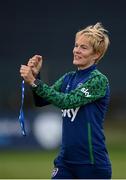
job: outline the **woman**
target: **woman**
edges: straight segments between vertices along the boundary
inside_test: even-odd
[[[24,79],[32,88],[36,105],[39,106],[43,106],[50,103],[62,109],[63,122],[62,137],[62,143],[60,152],[58,156],[54,161],[54,169],[52,175],[52,179],[111,179],[111,165],[105,143],[105,139],[104,135],[103,126],[105,114],[107,110],[109,101],[109,85],[107,77],[97,70],[97,65],[99,61],[104,55],[108,47],[109,43],[109,38],[107,34],[107,30],[105,30],[101,23],[97,23],[94,25],[89,26],[76,33],[75,41],[75,46],[73,50],[73,64],[77,66],[77,70],[66,74],[57,81],[54,85],[50,87],[42,81],[40,79],[36,78],[39,72],[42,65],[42,57],[38,55],[35,56],[30,59],[27,66],[22,65],[20,71],[21,75]]]

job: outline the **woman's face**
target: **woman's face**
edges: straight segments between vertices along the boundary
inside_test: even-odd
[[[73,50],[73,54],[74,56],[73,60],[73,64],[77,66],[79,70],[80,69],[84,69],[94,64],[96,59],[98,58],[98,54],[94,53],[93,47],[92,46],[90,42],[89,41],[88,37],[87,37],[83,35],[78,37],[77,37],[75,41],[75,46]]]

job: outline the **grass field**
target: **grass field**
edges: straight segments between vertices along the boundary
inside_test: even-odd
[[[49,151],[51,152],[43,151],[0,151],[0,179],[35,179],[39,178],[43,179],[50,178],[51,171],[53,167],[53,160],[55,157],[57,153],[57,151]],[[126,177],[126,132],[122,128],[117,130],[118,129],[112,131],[108,129],[106,133],[107,139],[107,144],[109,152],[113,167],[113,179],[116,178],[121,179],[121,178],[125,179]]]
[[[0,178],[3,179],[9,179],[7,178],[14,179],[35,179],[39,178],[43,179],[50,178],[51,171],[53,166],[53,160],[56,155],[56,151],[54,152],[16,152],[12,151],[14,152],[1,152],[0,155]],[[118,147],[115,148],[117,149],[109,148],[110,155],[113,166],[113,178],[118,178],[118,179],[122,178],[126,178],[126,169],[125,171],[126,165],[126,148],[124,149],[122,149]]]

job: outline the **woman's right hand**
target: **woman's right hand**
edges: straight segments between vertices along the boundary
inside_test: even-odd
[[[29,60],[27,65],[30,67],[35,78],[37,76],[40,71],[40,70],[42,66],[43,61],[42,56],[38,55],[36,55],[31,58]]]

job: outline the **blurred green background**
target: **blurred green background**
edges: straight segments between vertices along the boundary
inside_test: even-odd
[[[50,178],[51,172],[53,168],[53,161],[56,156],[58,152],[58,150],[52,151],[1,151],[0,154],[0,178],[20,179],[24,178],[31,179],[41,178],[42,179]],[[113,174],[112,178],[123,179],[121,178],[125,179],[126,177],[126,130],[125,132],[126,123],[122,123],[122,126],[120,126],[120,123],[116,122],[112,122],[114,123],[105,124],[106,141],[112,164]]]

